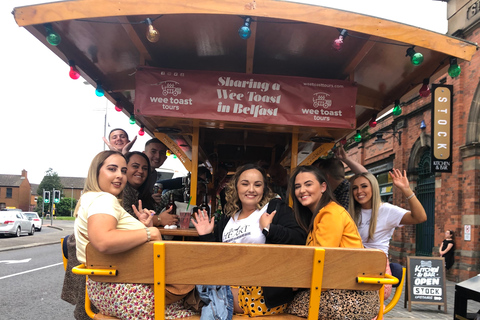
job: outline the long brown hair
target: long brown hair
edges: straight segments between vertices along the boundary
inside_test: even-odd
[[[268,184],[267,177],[265,170],[259,166],[254,164],[246,164],[245,166],[239,167],[232,178],[229,182],[226,187],[226,196],[225,215],[232,217],[237,212],[242,208],[241,202],[238,196],[237,184],[240,176],[245,171],[253,169],[258,171],[262,174],[264,189],[262,198],[257,205],[257,209],[260,209],[264,206],[271,200],[275,197]]]
[[[293,209],[295,218],[300,227],[308,233],[313,230],[313,223],[318,212],[324,207],[332,201],[335,201],[334,197],[325,177],[318,167],[314,166],[298,166],[293,172],[289,181],[288,192],[293,200]],[[326,189],[321,198],[317,206],[312,213],[309,208],[304,206],[300,203],[295,195],[295,182],[296,176],[301,173],[310,173],[314,175],[317,181],[321,184],[325,183]]]
[[[372,205],[372,210],[370,222],[369,227],[369,234],[368,239],[372,239],[376,230],[376,226],[378,217],[378,212],[381,205],[380,191],[377,179],[371,173],[367,172],[363,172],[355,175],[350,179],[350,189],[349,194],[350,198],[349,203],[349,209],[348,211],[352,217],[358,227],[360,225],[362,217],[361,212],[361,205],[355,199],[353,195],[353,184],[356,179],[360,177],[364,177],[370,182],[372,193],[371,203]]]

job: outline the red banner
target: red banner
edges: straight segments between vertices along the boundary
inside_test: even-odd
[[[240,122],[337,128],[356,128],[355,107],[357,89],[352,82],[336,80],[268,75],[162,69],[143,67],[136,72],[135,113],[147,116],[157,116],[229,121]]]

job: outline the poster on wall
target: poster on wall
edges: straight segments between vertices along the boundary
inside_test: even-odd
[[[453,85],[436,84],[432,84],[432,129],[431,140],[432,160],[431,167],[433,172],[452,172],[452,145],[453,141],[452,137],[453,133],[452,126],[453,100],[452,102]]]
[[[433,257],[413,256],[409,256],[407,259],[407,280],[405,305],[408,300],[408,311],[411,311],[411,304],[425,304],[444,305],[444,312],[447,313],[446,281],[445,280],[445,263],[443,257],[437,258]]]
[[[185,70],[176,70],[147,67],[141,67],[136,71],[135,114],[147,116],[156,116],[256,123],[354,129],[356,125],[355,109],[357,89],[353,82],[348,81],[284,76]]]

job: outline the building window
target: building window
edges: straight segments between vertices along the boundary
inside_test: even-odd
[[[379,184],[381,200],[383,202],[387,202],[392,203],[393,201],[393,182],[391,177],[388,172],[384,172],[376,175]]]
[[[12,198],[12,188],[7,188],[6,191],[6,198]]]

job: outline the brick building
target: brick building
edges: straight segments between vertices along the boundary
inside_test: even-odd
[[[430,83],[453,85],[452,128],[453,145],[451,146],[452,164],[452,173],[434,173],[431,166],[432,158],[431,136],[432,132],[432,111],[433,105],[431,96],[423,98],[419,96],[419,90],[422,84],[413,84],[404,96],[398,97],[403,105],[401,116],[392,116],[391,111],[378,116],[378,125],[368,130],[361,142],[354,145],[348,152],[350,157],[361,163],[378,177],[383,201],[391,201],[397,205],[408,209],[408,203],[399,192],[395,191],[387,172],[392,168],[406,169],[413,189],[427,211],[428,221],[418,226],[406,226],[396,230],[390,245],[390,259],[406,265],[406,256],[413,255],[438,256],[438,248],[444,238],[444,230],[453,230],[455,234],[455,264],[447,276],[452,280],[460,281],[473,277],[480,272],[480,56],[477,52],[470,62],[458,62],[461,68],[461,75],[454,79],[447,74],[448,62],[430,77]],[[480,9],[475,7],[478,1],[448,1],[449,35],[454,35],[475,43],[480,43]]]
[[[26,170],[22,170],[22,175],[16,175],[0,174],[0,208],[18,208],[24,211],[30,211],[31,186],[28,180]]]

